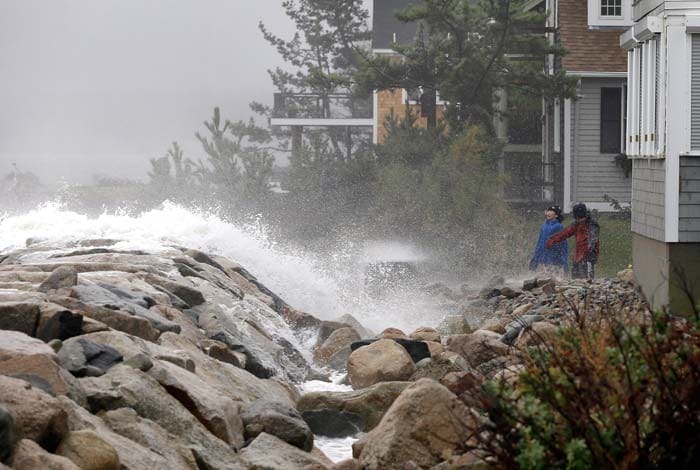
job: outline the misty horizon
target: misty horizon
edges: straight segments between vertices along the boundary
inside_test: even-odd
[[[150,159],[163,156],[174,140],[184,149],[185,156],[196,160],[204,156],[201,146],[194,136],[211,116],[214,107],[220,107],[224,118],[245,121],[254,114],[247,105],[254,100],[271,105],[274,88],[266,70],[284,65],[276,50],[266,42],[257,26],[262,20],[272,31],[284,37],[291,37],[295,27],[286,16],[279,0],[183,2],[159,0],[147,3],[116,0],[93,2],[78,0],[43,1],[29,0],[21,2],[5,2],[0,5],[0,113],[0,176],[10,173],[15,163],[19,171],[33,171],[45,184],[89,182],[96,176],[146,180]]]

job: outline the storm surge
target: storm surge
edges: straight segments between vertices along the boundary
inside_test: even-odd
[[[115,249],[157,252],[178,247],[192,248],[227,257],[239,263],[293,307],[325,320],[334,320],[349,313],[366,326],[376,332],[390,326],[409,330],[421,326],[436,326],[442,317],[453,308],[430,294],[415,283],[383,289],[380,296],[375,290],[367,288],[367,273],[374,260],[386,260],[381,257],[401,253],[401,264],[425,257],[397,241],[384,244],[362,240],[351,240],[338,244],[331,254],[320,255],[312,250],[287,246],[272,240],[262,222],[231,223],[210,212],[192,210],[167,202],[158,208],[138,214],[124,212],[106,213],[93,217],[67,210],[55,203],[48,203],[20,215],[0,216],[0,253],[24,247],[29,239],[67,244],[77,240],[102,238],[118,240]],[[49,257],[51,252],[32,255]]]

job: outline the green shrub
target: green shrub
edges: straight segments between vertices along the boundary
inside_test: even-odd
[[[535,469],[546,468],[697,468],[700,460],[700,324],[697,319],[677,318],[665,313],[629,313],[628,309],[611,310],[601,315],[575,315],[574,319],[566,321],[555,337],[543,341],[522,354],[526,369],[513,386],[505,382],[488,382],[476,393],[479,406],[485,418],[468,449],[483,451],[498,467]]]

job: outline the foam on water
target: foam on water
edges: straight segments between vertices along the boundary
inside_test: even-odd
[[[437,311],[434,299],[415,291],[396,292],[379,300],[368,298],[362,291],[360,283],[362,254],[354,260],[351,252],[357,248],[350,242],[330,256],[323,258],[275,244],[267,235],[263,224],[232,224],[211,213],[190,210],[167,202],[159,208],[136,215],[125,213],[103,214],[95,218],[63,209],[58,204],[48,203],[22,215],[0,217],[0,252],[23,248],[28,237],[62,243],[82,239],[105,238],[123,240],[113,247],[117,249],[137,249],[156,252],[178,246],[193,248],[227,257],[243,266],[269,288],[294,307],[323,319],[334,319],[349,312],[369,328],[378,331],[390,326],[409,330],[418,326],[434,326],[445,313]],[[381,253],[399,252],[402,259],[418,256],[409,249],[396,244],[383,248],[375,244],[372,249]],[[37,253],[36,257],[46,257],[51,253]]]
[[[320,449],[334,462],[339,462],[343,460],[352,458],[352,444],[359,439],[356,437],[336,438],[332,438],[324,436],[315,436],[314,440],[314,444]]]

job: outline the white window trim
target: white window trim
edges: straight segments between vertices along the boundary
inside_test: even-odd
[[[561,100],[556,98],[554,102],[553,121],[553,152],[561,152]]]
[[[631,2],[623,0],[622,3],[622,15],[618,17],[602,16],[601,13],[601,0],[588,0],[588,25],[593,28],[600,27],[609,27],[630,26],[633,24]]]

